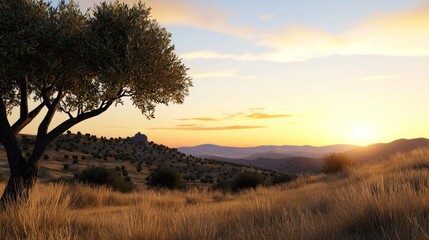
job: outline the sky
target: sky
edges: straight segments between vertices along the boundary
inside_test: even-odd
[[[73,132],[87,132],[98,136],[119,137],[133,136],[137,132],[143,132],[152,141],[172,147],[189,146],[208,143],[229,146],[290,145],[313,145],[318,146],[343,143],[347,144],[366,145],[378,142],[388,142],[401,138],[429,137],[429,94],[429,1],[425,0],[308,0],[304,1],[290,0],[207,0],[149,0],[144,3],[152,8],[152,17],[156,19],[171,33],[176,52],[187,66],[194,85],[190,90],[190,94],[182,105],[156,106],[155,119],[147,120],[128,100],[124,106],[113,107],[100,116],[86,121],[73,128]],[[95,5],[97,0],[78,0],[82,10]],[[33,124],[22,132],[34,133],[38,126]],[[65,117],[56,119],[53,124],[57,124]],[[127,0],[130,5],[137,1]]]

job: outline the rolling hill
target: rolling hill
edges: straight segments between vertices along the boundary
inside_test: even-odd
[[[406,153],[419,148],[429,148],[429,139],[421,138],[415,139],[401,139],[388,143],[378,143],[362,147],[351,145],[342,144],[319,147],[309,146],[292,146],[288,145],[280,146],[262,146],[245,148],[229,147],[208,144],[191,147],[184,147],[178,148],[179,151],[187,154],[191,154],[195,156],[209,158],[220,161],[245,165],[263,168],[281,172],[287,174],[317,174],[321,172],[323,163],[323,156],[328,153],[339,152],[344,153],[356,161],[363,163],[374,162],[386,159],[397,153]]]
[[[168,166],[176,169],[186,181],[189,186],[209,187],[220,180],[229,181],[236,177],[237,174],[244,171],[257,172],[263,176],[268,181],[280,173],[273,171],[251,166],[240,165],[239,163],[233,163],[221,162],[187,155],[171,148],[153,142],[149,142],[141,135],[137,134],[136,137],[118,138],[113,138],[99,137],[89,134],[81,134],[79,131],[76,135],[69,132],[60,137],[50,144],[44,158],[41,169],[39,171],[39,179],[43,182],[55,181],[59,179],[64,179],[71,178],[76,174],[91,166],[103,166],[109,169],[115,169],[119,175],[129,176],[133,182],[142,187],[146,185],[146,179],[150,172],[161,166]],[[19,140],[25,155],[29,155],[33,145],[35,137],[28,135],[20,135]],[[0,144],[0,175],[5,176],[9,174],[8,165],[5,152]]]
[[[344,153],[348,155],[352,158],[358,161],[366,162],[371,161],[377,161],[388,158],[398,153],[406,153],[416,149],[425,148],[429,148],[429,139],[423,138],[418,138],[414,139],[400,139],[393,141],[389,143],[379,143],[370,145],[363,147],[357,147]]]

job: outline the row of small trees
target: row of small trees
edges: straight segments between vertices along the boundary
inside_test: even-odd
[[[131,178],[127,176],[124,177],[117,173],[117,171],[111,170],[104,167],[97,167],[93,166],[76,175],[75,176],[75,180],[89,184],[98,185],[105,185],[119,191],[126,192],[133,190],[136,186],[131,182]],[[187,185],[181,175],[176,169],[169,167],[160,167],[153,171],[152,171],[146,179],[148,187],[154,188],[177,189],[187,189]],[[231,181],[218,180],[212,187],[212,189],[227,191],[232,191],[236,192],[244,189],[255,188],[260,185],[268,183],[261,174],[254,172],[241,172]],[[295,177],[290,175],[277,175],[270,184],[275,184],[284,183],[295,179]]]

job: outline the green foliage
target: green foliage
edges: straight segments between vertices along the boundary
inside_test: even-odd
[[[349,157],[347,155],[340,153],[333,153],[325,156],[324,159],[323,172],[327,174],[332,174],[337,173],[350,166],[353,164]]]
[[[68,170],[69,168],[69,164],[63,164],[63,168],[64,170]]]
[[[160,188],[177,189],[184,189],[186,186],[180,174],[176,169],[169,167],[161,167],[151,172],[147,180],[147,182],[148,186]]]
[[[254,172],[241,172],[234,180],[232,184],[232,190],[234,191],[238,191],[243,189],[254,188],[255,188],[259,185],[260,185],[264,182],[264,178],[258,173]]]
[[[76,180],[87,184],[98,185],[104,185],[110,187],[115,190],[123,192],[128,192],[132,191],[135,187],[130,178],[127,179],[119,175],[113,170],[108,169],[104,167],[97,167],[93,166],[88,168],[80,173],[75,175]]]
[[[116,1],[111,3],[102,3],[83,13],[74,1],[61,1],[55,6],[40,0],[1,0],[0,5],[0,94],[9,110],[20,103],[20,83],[25,75],[28,81],[28,96],[46,103],[49,98],[56,98],[55,93],[62,93],[58,108],[61,112],[84,114],[116,102],[122,102],[121,98],[128,97],[147,117],[152,117],[156,104],[182,103],[192,85],[185,66],[174,52],[174,46],[171,42],[171,34],[159,25],[157,21],[151,18],[150,10],[142,2],[130,6]]]

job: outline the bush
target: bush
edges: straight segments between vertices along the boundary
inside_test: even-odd
[[[161,188],[176,189],[184,189],[186,186],[180,174],[176,169],[168,167],[161,167],[151,172],[147,180],[148,180],[148,186]]]
[[[75,178],[77,181],[92,185],[104,185],[110,187],[114,190],[124,192],[128,192],[132,191],[135,187],[131,181],[127,182],[124,177],[120,176],[113,170],[108,169],[104,167],[99,167],[93,166],[88,168],[80,173],[75,175]]]
[[[63,164],[63,168],[64,170],[68,170],[69,168],[69,164]]]
[[[220,179],[214,184],[213,184],[211,188],[214,190],[218,190],[220,191],[227,192],[232,190],[232,186],[231,182],[224,180],[220,180]]]
[[[286,175],[278,175],[274,176],[272,180],[272,184],[275,185],[289,182],[296,179],[296,176],[292,175],[288,175],[284,174]]]
[[[73,164],[78,164],[79,163],[78,158],[78,156],[77,155],[73,155],[72,157],[73,161]]]
[[[334,153],[324,156],[324,159],[323,172],[327,174],[332,174],[337,173],[348,167],[352,165],[352,162],[347,155],[340,153]]]
[[[140,163],[138,163],[136,167],[137,172],[141,172],[142,170],[142,164]]]
[[[263,177],[258,173],[254,172],[241,172],[235,179],[232,185],[232,190],[237,191],[244,189],[251,188],[255,188],[259,185],[263,183],[264,181]]]

